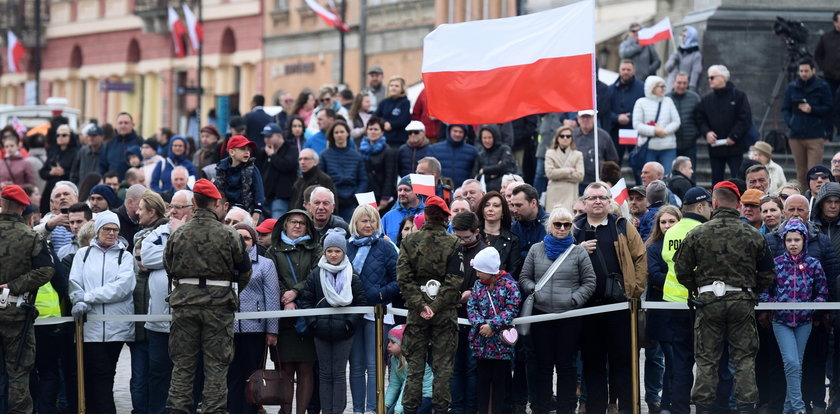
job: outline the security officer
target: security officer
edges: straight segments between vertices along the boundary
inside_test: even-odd
[[[29,388],[29,376],[35,360],[35,334],[31,325],[35,315],[27,316],[27,312],[36,312],[34,308],[27,310],[25,306],[29,292],[34,292],[49,281],[54,273],[52,258],[43,240],[30,228],[25,224],[21,214],[30,204],[29,198],[20,186],[14,185],[6,185],[0,194],[2,198],[2,212],[0,216],[0,292],[0,352],[3,356],[6,372],[8,376],[8,414],[30,414],[33,410],[33,403]]]
[[[164,266],[174,285],[169,301],[172,311],[172,320],[169,342],[169,350],[173,365],[171,384],[166,407],[169,413],[192,413],[193,402],[192,392],[198,354],[203,353],[205,378],[202,402],[204,414],[226,414],[227,388],[226,377],[233,355],[233,322],[238,303],[236,288],[243,290],[251,276],[251,264],[241,236],[232,228],[222,225],[213,209],[220,203],[221,195],[215,186],[207,179],[199,179],[194,186],[194,218],[172,233],[164,251]]]
[[[774,279],[773,262],[766,240],[758,231],[739,219],[740,193],[736,185],[728,181],[722,181],[715,185],[713,193],[713,212],[710,221],[699,226],[687,234],[674,258],[677,280],[702,303],[696,310],[694,327],[696,339],[694,347],[697,366],[697,378],[692,394],[698,414],[711,414],[718,380],[717,370],[725,339],[730,346],[731,359],[735,365],[735,396],[739,414],[754,414],[758,396],[755,380],[755,359],[758,348],[758,337],[753,309],[757,301],[757,293],[768,287]]]
[[[408,309],[407,321],[403,344],[403,348],[408,364],[408,372],[402,401],[405,414],[415,414],[421,403],[424,372],[427,354],[431,344],[432,369],[434,374],[432,402],[435,412],[444,413],[448,410],[451,401],[450,384],[453,368],[453,358],[457,350],[458,334],[456,309],[460,298],[460,289],[464,273],[458,238],[446,232],[446,222],[451,213],[442,198],[430,195],[424,208],[425,222],[420,231],[409,235],[402,242],[397,265],[397,279]]]

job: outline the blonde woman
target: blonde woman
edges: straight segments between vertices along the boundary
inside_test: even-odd
[[[572,128],[564,126],[558,129],[550,146],[546,152],[545,161],[545,174],[549,181],[546,192],[545,209],[550,211],[559,206],[571,211],[578,196],[578,184],[584,179],[584,168],[582,152],[577,151],[572,135]]]

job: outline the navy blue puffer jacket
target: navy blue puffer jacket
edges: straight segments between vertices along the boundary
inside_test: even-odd
[[[390,303],[399,292],[399,288],[396,279],[396,264],[398,255],[395,246],[383,238],[376,238],[372,244],[370,250],[359,275],[364,290],[368,305],[385,304]],[[347,246],[347,254],[351,264],[355,258],[361,246],[356,246],[351,239]]]
[[[342,148],[328,148],[320,154],[320,163],[319,168],[324,172],[329,175],[336,187],[336,195],[338,199],[349,200],[355,200],[354,194],[367,192],[368,185],[367,174],[363,160],[360,153],[348,147]]]
[[[442,167],[441,176],[452,178],[454,188],[460,187],[463,182],[470,177],[478,151],[474,146],[466,144],[466,138],[460,142],[456,142],[448,135],[446,141],[435,143],[430,146],[427,155],[436,158],[440,163]],[[466,126],[461,127],[466,130]]]

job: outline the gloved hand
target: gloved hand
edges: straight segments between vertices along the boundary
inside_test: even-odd
[[[89,305],[84,302],[78,302],[71,308],[71,314],[74,318],[79,319],[83,318],[86,314],[91,309]]]
[[[84,301],[84,297],[85,293],[83,290],[75,290],[69,294],[71,303],[76,304],[76,303]]]

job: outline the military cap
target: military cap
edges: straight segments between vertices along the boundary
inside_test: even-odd
[[[11,184],[3,187],[1,196],[4,199],[16,202],[24,206],[30,206],[30,200],[23,189],[17,185]]]
[[[193,193],[199,194],[215,199],[221,199],[221,195],[216,186],[206,179],[198,179],[193,186]]]

